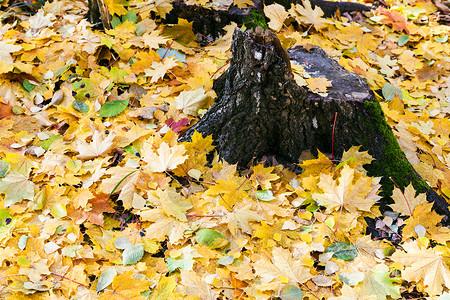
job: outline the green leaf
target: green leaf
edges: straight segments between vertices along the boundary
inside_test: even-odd
[[[122,16],[122,22],[124,22],[129,21],[134,23],[135,25],[136,23],[138,19],[138,18],[134,11],[132,10],[128,10],[128,13]]]
[[[102,44],[106,46],[111,49],[112,46],[114,41],[112,38],[106,37],[102,37],[101,41],[101,45]]]
[[[108,286],[113,282],[114,278],[117,274],[117,272],[115,268],[114,267],[110,267],[105,270],[102,273],[99,279],[97,284],[96,291],[98,292],[102,290]]]
[[[140,244],[136,245],[133,245],[128,247],[124,250],[122,254],[123,258],[123,265],[129,265],[134,264],[142,259],[144,252],[143,246]]]
[[[268,190],[262,190],[260,191],[256,191],[256,195],[258,199],[262,201],[266,201],[267,202],[272,200],[276,198],[273,195],[272,191]]]
[[[445,35],[445,36],[441,38],[442,37],[434,37],[435,41],[442,43],[446,43],[448,40],[448,35]]]
[[[35,87],[35,85],[31,83],[30,82],[28,79],[25,79],[22,84],[25,90],[29,92],[31,92]]]
[[[62,67],[58,70],[56,72],[54,75],[55,79],[56,78],[66,71],[68,68],[68,66],[66,65]]]
[[[356,247],[350,244],[343,242],[338,242],[332,245],[331,245],[327,248],[325,252],[334,252],[333,257],[340,259],[347,260],[352,260],[357,256],[358,252]]]
[[[55,140],[62,139],[63,137],[62,135],[58,134],[50,136],[47,140],[45,140],[41,143],[41,147],[46,150],[50,150],[49,149],[51,145]]]
[[[137,152],[138,153],[139,152],[138,148],[137,148],[133,145],[129,145],[123,148],[123,150],[129,154],[135,156]]]
[[[85,114],[86,113],[89,111],[89,106],[85,103],[81,101],[75,101],[72,103],[72,107],[76,110],[80,112]]]
[[[279,297],[283,300],[301,300],[303,295],[304,291],[295,286],[289,285],[287,285],[282,288],[282,289]]]
[[[406,44],[409,40],[409,36],[405,34],[401,35],[403,36],[400,36],[397,43],[400,47]]]
[[[12,110],[13,114],[17,115],[21,115],[25,113],[25,109],[17,105],[14,105],[12,108]]]
[[[396,94],[400,99],[403,99],[402,92],[402,91],[400,88],[388,83],[385,83],[382,89],[382,94],[386,101],[390,101],[394,99]]]
[[[129,102],[129,99],[126,99],[122,100],[115,100],[108,102],[105,103],[101,108],[99,112],[100,116],[103,117],[112,117],[117,115],[124,111],[127,107]]]
[[[5,177],[7,173],[8,173],[10,169],[10,165],[9,162],[1,160],[0,161],[0,178],[1,178]]]
[[[117,26],[121,24],[122,23],[119,17],[115,15],[114,16],[111,21],[112,22],[110,22],[113,29]]]
[[[386,299],[388,294],[393,299],[397,299],[401,297],[399,292],[400,286],[393,283],[395,283],[398,279],[390,277],[389,267],[383,264],[379,264],[366,273],[366,278],[362,281],[361,291],[366,295],[376,295],[376,300]]]
[[[109,78],[115,82],[120,83],[124,83],[124,77],[129,75],[127,71],[121,68],[113,67],[112,67],[109,73],[111,77]],[[128,85],[121,85],[121,87],[128,87]],[[111,83],[107,88],[107,90],[110,89],[111,85]],[[122,104],[124,100],[118,100],[121,101],[122,101]]]
[[[11,218],[11,214],[8,210],[0,209],[0,227],[3,227],[8,226],[7,222],[8,221],[6,220]]]
[[[11,218],[11,215],[9,211],[2,209],[0,209],[0,241],[5,240],[7,237],[11,235],[12,231],[16,222],[14,218]]]
[[[211,229],[201,229],[197,231],[195,238],[198,244],[206,245],[214,249],[224,247],[228,242],[222,233],[219,232]]]

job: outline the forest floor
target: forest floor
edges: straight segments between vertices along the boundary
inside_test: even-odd
[[[394,190],[392,212],[381,214],[377,206],[380,179],[368,177],[362,166],[371,162],[370,154],[351,147],[337,163],[322,154],[298,162],[304,172],[297,175],[281,166],[236,166],[215,159],[207,164],[207,154],[214,150],[212,138],[195,134],[191,142],[177,143],[178,136],[199,118],[214,101],[213,81],[227,69],[233,30],[246,24],[228,24],[222,37],[201,48],[189,22],[180,18],[176,25],[164,25],[160,21],[171,9],[170,1],[104,1],[112,17],[112,29],[94,30],[85,17],[88,8],[84,1],[50,1],[32,15],[11,10],[1,4],[0,50],[0,299],[233,299],[386,299],[413,298],[450,299],[450,229],[437,225],[441,218],[426,200],[410,186],[403,191]],[[297,5],[286,11],[280,4],[265,7],[269,28],[276,32],[285,48],[300,45],[317,45],[347,69],[363,77],[376,94],[403,151],[418,173],[444,198],[450,200],[450,98],[449,25],[439,23],[438,7],[430,1],[389,0],[362,18],[322,18],[319,8]],[[313,78],[297,65],[292,65],[298,84],[325,94],[330,83],[322,78]],[[390,239],[371,239],[364,216],[376,219],[375,227]],[[197,4],[218,9],[227,1],[191,1]],[[252,0],[239,1],[234,3],[245,8]]]

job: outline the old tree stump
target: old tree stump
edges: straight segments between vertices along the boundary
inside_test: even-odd
[[[187,131],[179,140],[189,140],[194,131],[199,131],[205,136],[212,134],[220,156],[228,162],[245,166],[254,159],[259,160],[264,157],[273,157],[279,162],[288,164],[297,163],[302,152],[309,149],[313,150],[317,149],[324,153],[332,153],[332,133],[335,113],[337,113],[334,138],[334,153],[337,158],[352,146],[362,145],[362,150],[367,150],[375,160],[365,168],[370,176],[382,176],[383,196],[386,200],[392,192],[393,186],[390,176],[402,189],[411,183],[419,193],[426,192],[428,201],[433,202],[435,211],[447,217],[442,220],[447,224],[450,214],[447,202],[434,191],[426,183],[415,171],[400,148],[373,93],[363,79],[357,75],[346,71],[317,47],[306,50],[299,46],[284,52],[276,35],[269,31],[259,28],[245,32],[236,29],[233,36],[231,61],[228,71],[214,84],[218,98],[201,120]],[[290,59],[294,61],[315,77],[324,77],[333,83],[326,97],[319,96],[297,85],[291,71]]]

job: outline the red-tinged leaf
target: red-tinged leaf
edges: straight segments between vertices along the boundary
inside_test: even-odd
[[[409,26],[406,15],[404,15],[399,12],[388,10],[380,10],[380,13],[386,16],[386,18],[380,21],[383,23],[392,25],[393,29],[400,31],[404,31],[405,33],[409,34],[408,27]]]
[[[190,121],[188,118],[184,118],[176,122],[174,122],[173,118],[170,118],[165,121],[165,124],[169,127],[176,133],[180,132]]]

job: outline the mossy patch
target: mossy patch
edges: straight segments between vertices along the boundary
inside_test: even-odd
[[[390,197],[394,188],[394,184],[389,178],[390,176],[402,190],[411,183],[412,183],[417,192],[421,193],[425,192],[430,188],[424,180],[418,176],[411,164],[408,161],[404,153],[401,149],[390,127],[387,123],[383,112],[379,102],[375,101],[364,101],[365,108],[373,114],[373,118],[367,119],[364,125],[368,132],[375,132],[379,133],[381,138],[377,142],[369,140],[371,137],[367,135],[362,138],[365,147],[382,154],[366,168],[370,176],[383,176],[381,182],[383,189],[381,195],[383,198]]]
[[[259,26],[260,27],[264,29],[268,29],[268,27],[264,15],[255,11],[252,11],[249,15],[244,18],[244,23],[245,27],[249,29],[253,29]]]

